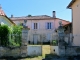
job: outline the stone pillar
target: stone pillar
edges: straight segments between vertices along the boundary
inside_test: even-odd
[[[22,30],[22,39],[21,52],[21,57],[26,57],[27,55],[27,46],[28,42],[27,41],[28,37],[28,33],[29,29],[28,27],[24,27]]]
[[[58,40],[59,45],[58,43],[59,49],[59,55],[61,56],[65,56],[65,47],[64,43],[65,45],[64,36],[65,36],[64,29],[62,25],[62,24],[61,20],[59,23],[60,27],[59,25],[58,30],[59,42]]]

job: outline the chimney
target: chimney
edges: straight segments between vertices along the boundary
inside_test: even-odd
[[[56,12],[54,11],[51,13],[53,14],[53,18],[56,18]]]
[[[11,18],[13,18],[13,15],[11,15]]]

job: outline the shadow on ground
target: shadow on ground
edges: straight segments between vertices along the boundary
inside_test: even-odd
[[[41,60],[80,60],[80,55],[74,56],[66,56],[62,57],[61,55],[61,57],[56,55],[50,54],[46,54],[44,59]]]

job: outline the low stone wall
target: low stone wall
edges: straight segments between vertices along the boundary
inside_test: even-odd
[[[42,46],[41,45],[37,46],[39,45],[31,45],[27,46],[27,55],[30,56],[41,56],[42,54]]]
[[[11,49],[9,48],[4,47],[0,47],[0,57],[7,56],[7,57],[10,56],[17,57],[21,55],[21,51],[20,48]]]
[[[5,57],[3,56],[8,57],[12,56],[15,57],[21,57],[34,56],[41,56],[42,54],[42,46],[41,45],[37,46],[39,45],[29,45],[25,47],[20,47],[12,48],[4,47],[0,47],[0,57]]]
[[[21,51],[20,48],[18,48],[12,49],[4,47],[0,47],[0,57],[6,56],[10,56],[17,57],[21,55]]]
[[[58,46],[50,46],[51,52],[51,54],[55,54],[59,55],[59,50]]]
[[[80,47],[78,46],[70,46],[66,47],[65,51],[65,55],[68,56],[80,55]]]

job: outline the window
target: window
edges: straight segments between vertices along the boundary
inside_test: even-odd
[[[39,24],[35,23],[34,24],[34,29],[38,29],[38,26],[37,25]]]
[[[48,29],[52,29],[53,27],[53,23],[52,22],[48,22],[46,25],[47,30]]]
[[[41,24],[37,23],[32,23],[32,29],[39,29],[39,25]]]

